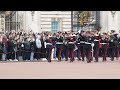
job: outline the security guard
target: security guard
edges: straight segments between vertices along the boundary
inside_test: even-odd
[[[88,31],[86,32],[87,36],[85,38],[85,47],[86,53],[87,63],[90,63],[91,62],[91,58],[92,54],[91,56],[92,45],[94,44],[93,41],[94,43],[94,38],[92,36],[90,31]]]

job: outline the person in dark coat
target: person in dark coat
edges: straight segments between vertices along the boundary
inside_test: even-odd
[[[30,60],[34,60],[35,56],[35,48],[36,50],[35,40],[31,39],[30,44],[30,52],[31,50]]]
[[[30,49],[30,42],[29,38],[25,38],[24,47],[24,51],[23,60],[30,60],[30,52],[31,54]]]
[[[15,49],[15,44],[14,44],[12,39],[9,39],[8,42],[8,52],[7,56],[9,56],[6,58],[14,60],[15,58],[15,54],[14,47]]]

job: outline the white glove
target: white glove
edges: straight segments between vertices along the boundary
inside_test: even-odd
[[[94,43],[92,43],[91,46],[94,47]]]
[[[24,47],[23,43],[21,46],[22,47]]]

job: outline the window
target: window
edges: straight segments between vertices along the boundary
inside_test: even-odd
[[[74,30],[79,30],[79,29],[82,29],[84,28],[89,30],[94,30],[96,27],[97,26],[97,22],[96,21],[98,20],[96,18],[97,18],[97,14],[96,13],[97,11],[89,11],[89,14],[88,15],[86,13],[87,16],[86,19],[84,19],[85,17],[84,17],[84,14],[81,14],[81,17],[78,14],[79,14],[79,11],[74,11],[74,14],[73,14],[73,28]],[[81,25],[80,21],[83,21]],[[81,17],[84,17],[82,20]],[[82,12],[85,13],[86,11]],[[83,21],[83,19],[85,20]],[[94,23],[93,21],[95,21]],[[80,17],[80,18],[79,17]],[[83,25],[82,25],[83,24]]]
[[[58,21],[52,21],[51,24],[51,30],[53,34],[58,32]]]

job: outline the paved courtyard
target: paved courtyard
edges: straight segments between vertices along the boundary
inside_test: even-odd
[[[53,61],[51,63],[45,62],[47,61],[31,62],[4,62],[0,63],[0,79],[120,79],[120,59],[118,60],[112,61],[108,60],[107,62],[102,62],[101,59],[100,62],[96,63],[95,62],[89,63],[84,62],[80,61],[77,61],[77,60],[72,63],[64,61],[61,62]]]

